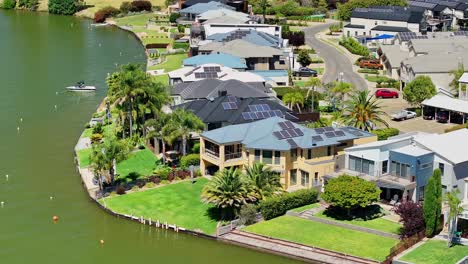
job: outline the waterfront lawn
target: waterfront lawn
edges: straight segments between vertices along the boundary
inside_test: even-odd
[[[395,234],[399,234],[399,231],[401,227],[401,225],[397,223],[382,218],[378,218],[370,220],[365,221],[353,220],[339,220],[332,217],[324,214],[324,210],[314,215],[315,216],[317,217],[335,221],[357,226],[378,230],[384,232]]]
[[[311,204],[307,205],[292,209],[291,211],[295,212],[300,213],[307,210],[319,207],[319,204],[317,203],[313,203],[315,204]]]
[[[127,159],[117,164],[117,168],[118,178],[121,179],[125,178],[131,173],[135,173],[141,176],[150,176],[155,168],[155,164],[158,158],[152,153],[150,149],[146,148],[145,149],[136,151],[131,153]]]
[[[456,245],[450,248],[447,247],[447,241],[438,240],[432,239],[434,240],[430,240],[406,254],[399,259],[416,264],[451,264],[456,263],[468,254],[468,246]]]
[[[155,65],[147,68],[149,69],[147,70],[155,70],[164,69],[166,73],[180,68],[184,59],[187,58],[187,54],[182,54],[166,55],[166,61],[160,64]]]
[[[217,221],[210,216],[209,212],[212,206],[201,202],[200,197],[202,189],[208,180],[204,178],[198,178],[194,184],[188,181],[173,184],[140,192],[105,198],[105,205],[118,213],[131,214],[135,216],[142,216],[147,219],[166,221],[170,224],[175,224],[187,229],[201,231],[208,234],[214,234],[217,226]],[[99,201],[103,204],[103,199]]]
[[[84,149],[77,151],[77,155],[79,160],[80,166],[80,168],[84,168],[89,166],[90,164],[90,156],[92,152],[92,148],[87,148],[89,149]]]
[[[129,25],[134,26],[146,26],[146,25],[150,19],[155,17],[155,14],[151,13],[145,13],[147,14],[132,15],[119,18],[115,18],[114,21],[120,26],[125,26]]]
[[[358,231],[348,229],[336,226],[324,224],[292,216],[282,216],[268,221],[264,221],[244,228],[244,230],[250,232],[262,235],[308,245],[365,258],[381,261],[389,254],[390,248],[397,244],[398,240]]]

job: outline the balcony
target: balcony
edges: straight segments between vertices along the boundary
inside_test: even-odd
[[[234,159],[238,159],[242,158],[242,152],[237,152],[235,153],[229,153],[225,154],[224,159],[225,157],[225,161],[234,160]]]
[[[205,153],[204,151],[205,155],[206,155],[210,157],[215,159],[219,159],[219,152],[217,152],[213,150],[209,149],[205,149]]]

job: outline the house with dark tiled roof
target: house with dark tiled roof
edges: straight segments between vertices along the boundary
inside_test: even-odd
[[[280,175],[282,184],[286,190],[293,190],[301,188],[321,188],[325,182],[321,178],[345,166],[344,148],[376,141],[376,135],[351,127],[334,128],[330,127],[311,129],[292,122],[286,119],[277,116],[257,121],[228,126],[204,132],[200,136],[200,167],[203,175],[212,174],[224,168],[235,167],[243,170],[255,162],[262,162]]]

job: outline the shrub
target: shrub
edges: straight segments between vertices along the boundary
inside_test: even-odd
[[[262,200],[259,205],[259,209],[263,216],[265,220],[268,220],[285,214],[288,210],[306,205],[311,204],[316,202],[318,197],[318,192],[314,189],[305,189],[289,193],[284,194],[280,196],[271,198],[266,200]]]
[[[157,176],[151,176],[147,178],[149,179],[148,180],[153,183],[155,184],[159,184],[161,182],[161,178]]]
[[[103,125],[100,123],[98,123],[93,127],[92,132],[93,130],[93,134],[102,134],[103,132]]]
[[[378,136],[378,140],[385,140],[389,138],[390,137],[394,136],[399,135],[399,130],[395,128],[386,128],[382,129],[377,129],[370,132]]]
[[[102,138],[103,140],[103,135],[101,134],[95,133],[97,134],[92,134],[90,138],[91,143],[94,144],[101,142]]]
[[[399,221],[403,224],[403,228],[400,229],[400,237],[403,238],[410,237],[424,230],[425,226],[424,218],[423,213],[423,206],[419,203],[415,203],[411,201],[399,204],[394,210],[395,213],[401,217]]]
[[[358,71],[359,73],[374,74],[379,74],[379,70],[375,69],[359,69]]]
[[[297,60],[302,66],[307,66],[312,63],[312,59],[310,57],[309,52],[308,54],[307,50],[301,50],[298,55]]]
[[[423,208],[423,213],[425,222],[426,230],[426,235],[431,237],[435,235],[441,231],[442,227],[440,222],[442,199],[441,169],[435,169],[432,176],[429,180],[425,188]]]
[[[48,7],[49,13],[55,14],[68,15],[72,15],[78,11],[80,7],[80,4],[78,0],[49,0]]]
[[[125,186],[120,185],[116,188],[116,192],[118,195],[122,195],[126,193],[126,191],[124,187]]]
[[[191,152],[195,154],[199,154],[200,152],[200,143],[198,142],[196,142],[191,149]]]
[[[38,6],[38,0],[19,0],[18,3],[18,7],[27,9],[32,10],[36,10]]]
[[[250,225],[255,223],[256,222],[256,218],[257,210],[255,205],[251,204],[247,204],[242,206],[239,213],[239,217],[241,225]]]
[[[134,192],[138,191],[139,189],[140,188],[136,185],[134,186],[130,189]]]
[[[120,9],[120,13],[126,14],[127,13],[131,10],[132,6],[132,4],[130,2],[126,1],[124,2],[122,2],[119,9]]]
[[[144,187],[147,188],[153,188],[157,185],[156,184],[152,182],[147,182],[149,183],[146,183]]]
[[[180,16],[180,14],[178,13],[171,13],[169,17],[169,22],[174,23],[176,23],[176,21]],[[180,30],[179,31],[180,33]]]
[[[157,177],[158,175],[160,179],[163,180],[167,180],[168,178],[168,176],[172,169],[169,167],[165,165],[160,164],[159,166],[158,164],[153,172]]]
[[[349,51],[354,54],[363,56],[367,56],[369,55],[369,51],[366,46],[361,45],[358,41],[351,37],[342,37],[344,38],[340,39],[339,44],[340,45],[344,47]]]
[[[85,128],[87,129],[92,127],[91,126],[89,122],[85,124]]]
[[[150,1],[142,0],[136,0],[132,2],[131,1],[131,6],[130,11],[135,12],[147,11],[151,11],[152,7],[152,5]]]
[[[181,24],[177,25],[178,32],[180,33],[184,33],[185,31],[185,26]]]
[[[200,164],[200,155],[198,154],[188,154],[190,155],[183,156],[180,160],[180,167],[183,169],[187,169],[190,165],[197,166]]]
[[[174,180],[176,175],[175,174],[174,172],[170,172],[167,177],[167,180],[170,182]]]
[[[16,0],[4,0],[2,6],[5,9],[12,9],[16,7]]]
[[[170,182],[167,180],[162,180],[161,183],[162,185],[167,184]]]
[[[95,13],[94,20],[95,23],[104,23],[107,18],[112,17],[116,15],[120,12],[119,9],[115,8],[111,6],[107,6],[102,8]]]

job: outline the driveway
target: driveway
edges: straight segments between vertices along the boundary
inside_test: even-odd
[[[328,22],[330,23],[321,24],[304,29],[305,35],[305,40],[306,44],[313,48],[318,52],[320,57],[324,59],[325,63],[325,73],[322,80],[325,84],[336,80],[340,77],[340,73],[343,72],[343,81],[352,83],[357,89],[367,89],[368,86],[366,82],[363,78],[353,71],[353,65],[349,58],[334,47],[327,44],[316,38],[316,34],[329,28],[330,25],[336,22]]]

